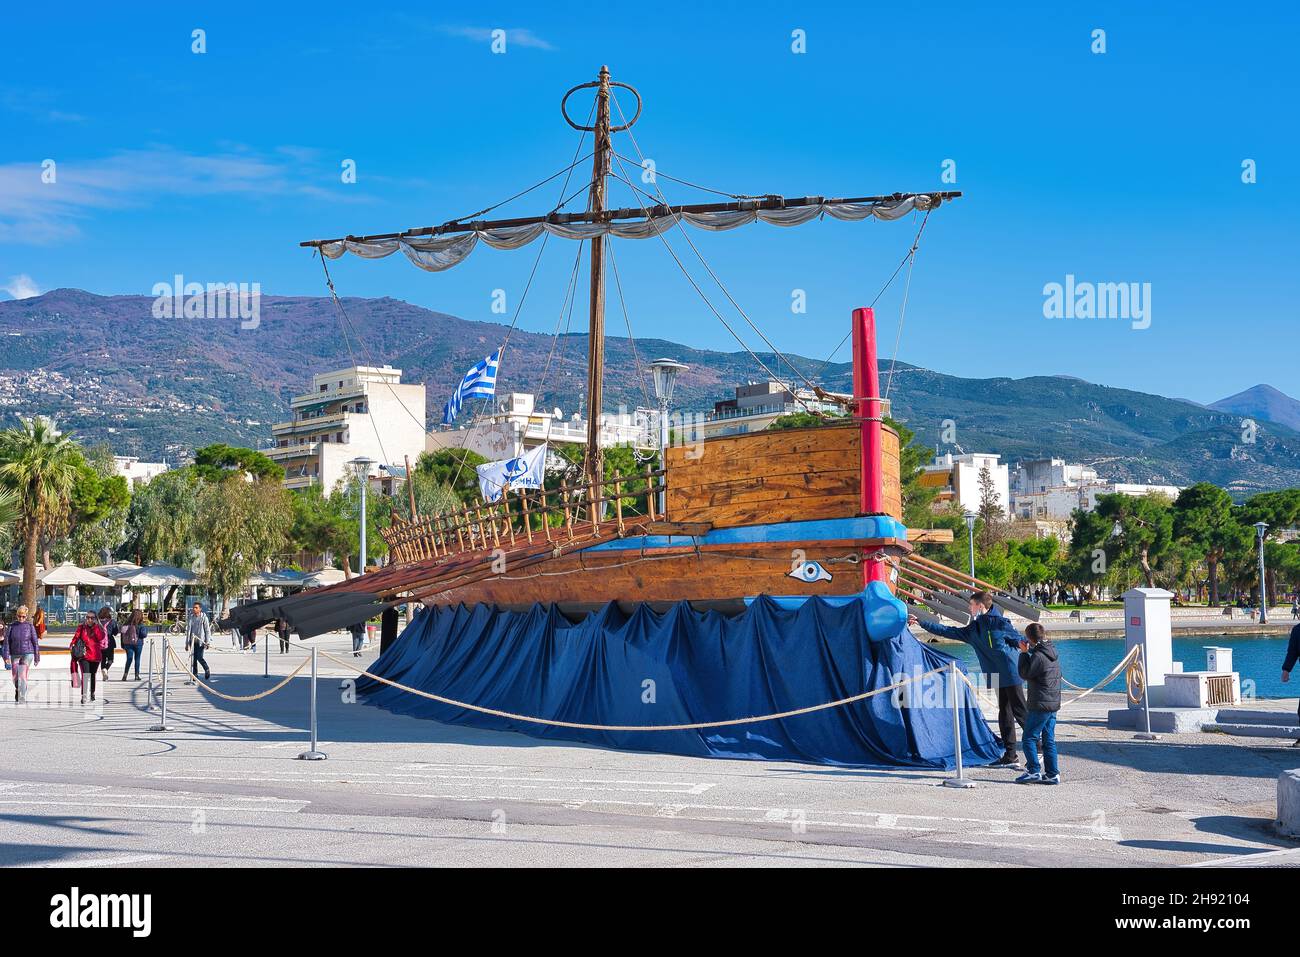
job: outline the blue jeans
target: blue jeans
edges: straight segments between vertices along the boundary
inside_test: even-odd
[[[139,680],[139,670],[142,644],[138,643],[134,645],[123,645],[124,656],[125,654],[122,680],[126,680],[134,662],[135,676]]]
[[[1038,773],[1040,769],[1038,750],[1041,737],[1046,776],[1053,777],[1059,774],[1058,756],[1055,738],[1056,712],[1029,710],[1026,715],[1024,726],[1024,749],[1026,757],[1026,770],[1031,773]]]

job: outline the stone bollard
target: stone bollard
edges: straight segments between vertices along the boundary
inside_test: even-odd
[[[1293,837],[1300,837],[1300,768],[1281,772],[1279,776],[1277,790],[1277,828],[1280,833]]]

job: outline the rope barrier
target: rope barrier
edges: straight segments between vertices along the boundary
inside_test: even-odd
[[[629,732],[634,731],[680,731],[732,726],[778,720],[853,703],[896,689],[947,670],[946,665],[918,676],[909,677],[883,688],[830,702],[773,714],[708,722],[700,722],[670,725],[606,725],[572,722],[528,716],[475,705],[459,701],[414,688],[375,674],[321,650],[322,656],[361,675],[397,689],[448,705],[502,718],[550,726],[584,730]]]
[[[280,682],[273,687],[255,695],[245,696],[228,695],[216,690],[193,674],[173,648],[168,645],[167,650],[176,664],[199,686],[214,695],[225,700],[237,702],[252,702],[273,694],[284,687],[310,664],[310,659],[304,659],[300,665],[291,672]]]
[[[1141,690],[1134,699],[1132,688],[1135,680],[1140,690],[1145,681],[1140,661],[1136,660],[1141,646],[1135,645],[1120,661],[1111,672],[1095,685],[1085,690],[1062,679],[1063,683],[1070,684],[1071,687],[1083,691],[1077,697],[1061,705],[1061,711],[1074,704],[1113,681],[1124,669],[1128,668],[1129,698],[1136,704],[1142,700]],[[964,672],[958,671],[962,678],[970,689],[978,695],[979,690]],[[1136,672],[1137,678],[1133,678]]]

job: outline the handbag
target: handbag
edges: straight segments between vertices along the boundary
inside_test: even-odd
[[[79,629],[75,636],[70,648],[72,658],[76,661],[80,661],[86,658],[88,647],[80,629]]]

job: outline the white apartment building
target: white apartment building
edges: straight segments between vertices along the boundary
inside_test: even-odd
[[[978,512],[981,504],[980,474],[986,467],[993,482],[994,493],[1004,514],[1010,514],[1009,466],[999,463],[1000,455],[990,453],[970,453],[956,454],[947,453],[936,456],[933,463],[924,467],[920,479],[920,485],[940,489],[936,501],[945,501],[963,512]]]
[[[380,464],[372,472],[372,482],[380,492],[391,494],[404,469],[405,456],[413,462],[425,448],[426,392],[423,384],[402,384],[401,370],[386,366],[356,366],[313,375],[311,390],[291,398],[292,419],[272,425],[273,446],[263,452],[286,469],[285,487],[293,490],[319,484],[328,495],[350,471],[349,461],[364,456]]]
[[[1153,493],[1163,494],[1172,500],[1182,491],[1174,486],[1094,481],[1080,485],[1049,487],[1034,491],[1016,493],[1014,505],[1014,514],[1016,518],[1060,522],[1068,520],[1076,509],[1095,510],[1099,496],[1113,494],[1123,494],[1137,497]]]
[[[520,456],[526,451],[548,442],[554,447],[562,444],[585,445],[587,440],[587,421],[575,414],[566,420],[558,409],[550,411],[535,409],[535,395],[527,393],[510,393],[495,399],[494,410],[466,426],[435,431],[428,434],[424,447],[429,451],[466,448],[490,460],[498,460]],[[602,413],[599,440],[601,447],[632,445],[642,448],[657,448],[653,426],[654,412],[638,409],[631,412]]]
[[[770,380],[765,382],[751,382],[735,387],[733,398],[715,403],[713,411],[701,415],[690,413],[681,416],[681,422],[672,421],[672,428],[680,428],[685,442],[696,442],[706,438],[762,431],[770,427],[779,417],[800,412],[814,411],[842,415],[846,406],[840,402],[824,400],[807,388],[789,386],[779,381]],[[851,396],[835,394],[847,403]],[[889,411],[886,402],[885,415]]]
[[[164,462],[160,463],[142,462],[138,457],[113,455],[114,465],[116,474],[126,479],[129,486],[134,489],[145,485],[158,475],[169,470],[170,466]]]
[[[1044,491],[1048,489],[1070,486],[1075,487],[1099,481],[1096,470],[1087,465],[1067,463],[1059,457],[1020,461],[1012,475],[1011,488],[1013,499],[1017,494]]]

